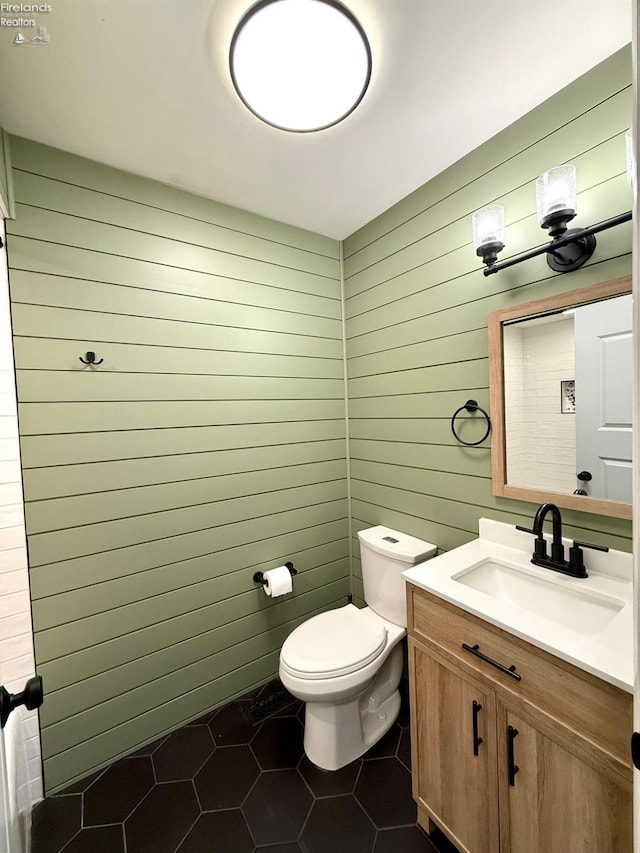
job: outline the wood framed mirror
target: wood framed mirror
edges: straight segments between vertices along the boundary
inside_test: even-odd
[[[631,295],[631,275],[493,312],[488,317],[491,415],[493,427],[492,450],[492,475],[493,495],[540,503],[551,501],[561,507],[627,519],[631,519],[633,355]]]

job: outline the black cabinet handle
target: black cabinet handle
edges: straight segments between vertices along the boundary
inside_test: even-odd
[[[479,644],[471,646],[466,643],[462,643],[462,648],[489,664],[495,667],[505,674],[508,675],[518,681],[521,681],[521,675],[517,673],[515,665],[508,667],[489,657],[479,650]]]
[[[518,734],[518,730],[510,725],[507,728],[507,740],[508,762],[509,785],[513,787],[515,784],[515,776],[519,770],[519,767],[515,764],[514,743],[515,738]]]
[[[478,756],[479,752],[479,747],[484,740],[478,736],[478,713],[482,710],[483,706],[474,699],[472,703],[473,727],[473,750],[474,756]]]

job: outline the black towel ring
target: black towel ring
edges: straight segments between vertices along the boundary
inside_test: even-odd
[[[478,405],[477,401],[469,399],[464,405],[457,409],[451,419],[451,429],[453,434],[457,441],[466,446],[475,446],[480,444],[486,440],[491,430],[491,422],[489,414],[483,408]],[[465,410],[472,413],[479,410],[486,419],[487,425],[486,431],[482,437],[478,441],[472,442],[464,441],[457,433],[455,429],[455,420],[459,413]]]

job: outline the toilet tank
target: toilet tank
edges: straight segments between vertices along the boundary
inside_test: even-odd
[[[383,526],[375,526],[358,532],[361,554],[365,601],[369,607],[381,617],[403,627],[407,625],[405,580],[400,574],[410,566],[434,556],[437,549],[435,545]]]

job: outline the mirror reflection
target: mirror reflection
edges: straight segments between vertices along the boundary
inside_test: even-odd
[[[490,384],[492,427],[492,487],[495,495],[540,503],[551,500],[559,506],[622,518],[631,518],[632,478],[631,452],[632,436],[633,354],[631,276],[626,276],[491,312],[488,323]]]
[[[633,370],[631,295],[563,310],[540,317],[519,319],[503,325],[504,382],[507,482],[521,486],[630,502],[632,494],[631,434]]]

